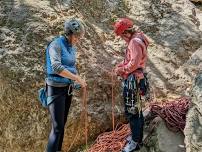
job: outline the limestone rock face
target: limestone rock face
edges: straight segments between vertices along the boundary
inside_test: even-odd
[[[89,140],[95,139],[97,135],[106,130],[111,129],[111,78],[106,70],[111,71],[113,67],[112,60],[122,61],[124,54],[125,43],[112,34],[112,25],[114,18],[128,16],[134,19],[135,24],[149,36],[151,43],[148,49],[149,58],[147,70],[148,70],[153,90],[157,97],[164,97],[176,95],[184,95],[190,87],[193,79],[200,69],[201,62],[198,58],[192,62],[190,59],[195,54],[200,54],[199,49],[202,43],[201,38],[201,27],[198,21],[200,21],[198,14],[201,13],[192,3],[186,0],[143,0],[138,0],[134,1],[130,0],[80,0],[76,1],[66,0],[61,1],[57,0],[53,1],[43,0],[2,0],[0,4],[0,93],[0,151],[12,151],[19,152],[23,151],[42,152],[45,148],[50,130],[50,118],[48,114],[48,110],[42,108],[37,99],[37,90],[44,85],[44,72],[45,50],[46,45],[55,37],[63,33],[63,24],[66,18],[77,17],[84,21],[86,28],[86,32],[85,36],[77,46],[78,50],[77,55],[77,66],[80,74],[86,77],[88,85],[88,118]],[[84,134],[83,119],[80,119],[81,111],[81,94],[76,90],[67,123],[63,149],[66,151],[71,144],[78,131],[78,137],[75,141],[72,151],[76,151],[80,145],[85,143]],[[116,115],[116,121],[122,121],[123,109],[121,95],[120,83],[118,80],[115,87]],[[189,66],[193,66],[192,71],[187,71]]]
[[[187,122],[184,130],[185,134],[185,140],[187,152],[198,152],[202,151],[202,145],[201,147],[202,141],[201,139],[202,135],[202,97],[202,73],[199,73],[195,80],[194,86],[192,90],[193,98],[192,103],[193,101],[193,104],[187,115]]]
[[[163,120],[162,119],[157,117],[156,120],[158,119],[158,123],[154,131],[148,140],[146,147],[147,147],[147,151],[152,152],[152,151],[159,152],[185,152],[184,136],[182,132],[178,132],[176,133],[169,130],[166,126]]]

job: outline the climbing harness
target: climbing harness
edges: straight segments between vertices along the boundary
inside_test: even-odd
[[[138,103],[136,102],[139,102],[138,97],[138,95],[137,97],[139,91],[138,88],[137,81],[134,76],[134,75],[130,74],[126,80],[124,80],[124,98],[126,109],[129,113],[134,114],[135,114],[139,111],[139,107],[137,105]]]
[[[149,92],[149,84],[145,74],[144,79],[138,80],[137,79],[132,73],[131,76],[130,74],[126,80],[124,80],[123,84],[124,94],[123,92],[124,100],[127,112],[132,114],[136,114],[141,112],[142,110],[142,103],[143,97],[147,95]]]

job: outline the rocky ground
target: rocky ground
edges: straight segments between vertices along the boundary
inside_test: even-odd
[[[102,68],[109,70],[113,68],[112,61],[114,60],[121,61],[124,53],[124,42],[114,36],[112,32],[112,23],[115,18],[120,17],[127,16],[132,18],[137,26],[149,36],[151,43],[148,49],[149,59],[147,69],[155,97],[159,99],[166,98],[173,98],[186,95],[191,95],[195,77],[202,68],[202,25],[200,24],[202,20],[202,13],[200,9],[200,4],[195,5],[187,0],[138,0],[134,1],[130,0],[80,0],[76,1],[66,0],[2,0],[0,4],[0,73],[0,151],[8,152],[13,151],[18,152],[23,151],[40,152],[44,151],[50,129],[50,119],[47,110],[42,108],[37,99],[37,90],[44,85],[44,67],[45,47],[52,38],[62,33],[64,20],[71,17],[78,17],[84,21],[87,31],[84,38],[78,46],[78,51],[77,56],[78,62],[77,66],[81,75],[86,77],[88,85],[88,104],[89,140],[93,140],[102,132],[111,129],[111,78]],[[81,96],[77,90],[70,112],[66,129],[63,151],[67,150],[78,130],[78,137],[72,150],[74,152],[81,145],[85,143],[82,125],[80,128]],[[194,152],[193,145],[199,149],[201,145],[199,135],[191,132],[188,125],[185,130],[185,141],[188,152]],[[116,121],[124,121],[120,90],[119,87],[120,83],[117,80],[117,86],[115,92],[116,108]],[[161,133],[164,132],[171,138],[172,133],[167,132],[162,122],[157,130],[157,135],[158,141],[162,141],[162,137]],[[195,93],[194,103],[200,100],[200,89],[195,86]],[[198,118],[200,114],[193,114],[194,108],[192,108],[188,115],[192,121]],[[153,145],[147,151],[159,152],[154,148],[157,147],[159,151],[163,151],[161,147]],[[197,127],[201,127],[200,121],[197,121]],[[184,143],[180,140],[179,145]],[[199,79],[196,84],[200,83]],[[183,135],[179,134],[179,138]]]

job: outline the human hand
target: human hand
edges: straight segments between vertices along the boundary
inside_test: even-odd
[[[83,80],[82,78],[78,76],[77,81],[76,79],[76,83],[80,84],[82,88],[88,87],[87,86],[87,84],[84,78]]]
[[[114,72],[115,72],[117,76],[121,76],[123,73],[123,67],[115,67]]]

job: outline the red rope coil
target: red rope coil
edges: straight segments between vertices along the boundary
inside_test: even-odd
[[[172,131],[176,132],[181,130],[182,131],[184,130],[186,121],[186,114],[190,106],[190,99],[186,97],[182,97],[177,99],[176,99],[173,101],[167,101],[161,105],[157,104],[158,103],[152,104],[150,105],[152,114],[160,116],[165,122],[167,127]]]

